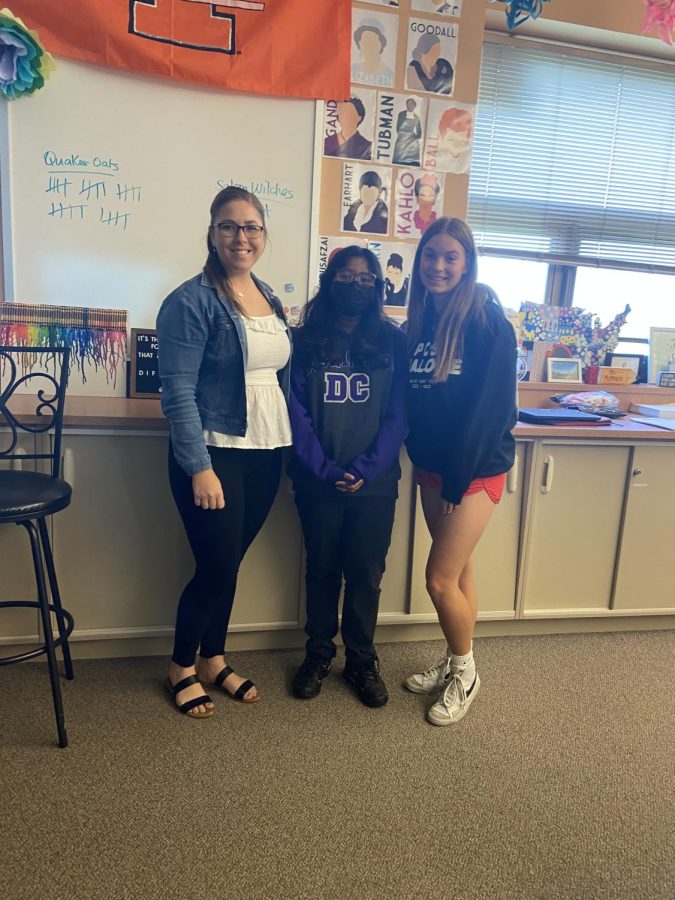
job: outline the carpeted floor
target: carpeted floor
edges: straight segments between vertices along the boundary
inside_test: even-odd
[[[672,632],[481,639],[475,649],[483,689],[462,724],[438,729],[424,722],[427,699],[404,691],[401,678],[432,663],[442,648],[441,642],[381,645],[382,672],[390,688],[390,704],[376,711],[361,705],[340,677],[340,659],[316,700],[299,702],[290,695],[289,682],[303,655],[299,651],[241,652],[229,657],[241,673],[253,677],[265,695],[262,703],[248,707],[219,695],[215,717],[193,722],[175,712],[161,687],[166,661],[157,657],[76,662],[76,681],[63,684],[70,748],[58,750],[45,667],[25,664],[0,670],[0,769],[3,837],[0,847],[0,896],[10,898],[334,898],[631,898],[669,898],[675,895],[674,860],[673,749],[675,745]]]

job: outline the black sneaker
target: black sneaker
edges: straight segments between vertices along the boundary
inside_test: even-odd
[[[362,668],[352,668],[347,665],[344,670],[343,676],[347,682],[354,686],[361,702],[372,708],[384,706],[388,700],[388,693],[385,685],[379,673],[379,667],[377,662],[373,662]]]
[[[292,684],[294,696],[303,699],[310,699],[315,697],[321,692],[321,682],[329,673],[331,666],[331,660],[327,661],[317,657],[310,656],[306,656],[294,678]]]

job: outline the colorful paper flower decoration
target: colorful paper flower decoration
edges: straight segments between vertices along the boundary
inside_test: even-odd
[[[37,33],[27,28],[21,19],[17,17],[6,7],[0,10],[0,89],[5,96],[12,99],[31,93],[43,87],[45,80],[54,68],[54,63],[50,54],[40,45]]]
[[[521,341],[551,341],[569,346],[574,349],[574,356],[581,359],[583,365],[601,365],[607,352],[613,351],[618,343],[620,329],[624,325],[630,310],[629,305],[603,328],[597,315],[575,307],[556,307],[528,302],[522,302],[519,313]]]
[[[511,30],[524,23],[529,17],[536,19],[541,15],[544,3],[551,1],[549,0],[491,0],[491,2],[506,2],[506,16],[508,28]]]
[[[669,45],[673,45],[673,35],[675,31],[675,0],[643,0],[645,8],[641,31],[642,35],[649,31],[656,31],[660,39]]]

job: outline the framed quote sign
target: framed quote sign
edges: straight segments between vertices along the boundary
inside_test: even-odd
[[[157,398],[161,392],[158,363],[158,345],[156,331],[152,329],[141,329],[131,328],[129,390],[129,398]]]

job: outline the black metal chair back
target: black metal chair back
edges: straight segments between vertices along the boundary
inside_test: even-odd
[[[0,459],[43,459],[51,461],[51,475],[57,478],[60,468],[60,461],[63,415],[69,367],[70,347],[0,346],[0,427],[3,431],[0,435]],[[53,430],[53,438],[50,447],[42,452],[19,451],[18,445],[21,431],[35,435]],[[33,371],[32,367],[38,358],[44,366],[53,365],[53,374],[48,371]],[[26,394],[20,389],[24,386],[30,390]]]
[[[74,678],[68,638],[74,627],[73,616],[62,606],[46,519],[66,508],[71,502],[72,487],[59,476],[64,406],[70,350],[62,347],[0,346],[0,464],[7,460],[47,460],[52,464],[50,473],[0,465],[0,526],[10,524],[21,525],[29,535],[38,600],[0,600],[0,609],[16,607],[40,610],[43,642],[36,648],[0,658],[0,667],[27,660],[46,654],[51,685],[59,747],[68,745],[55,649],[61,647],[67,680]],[[32,447],[26,450],[18,445],[24,432],[33,436]],[[58,637],[53,634],[51,614],[56,618]],[[52,440],[39,440],[39,434],[52,433]],[[54,372],[42,370],[44,364]]]

